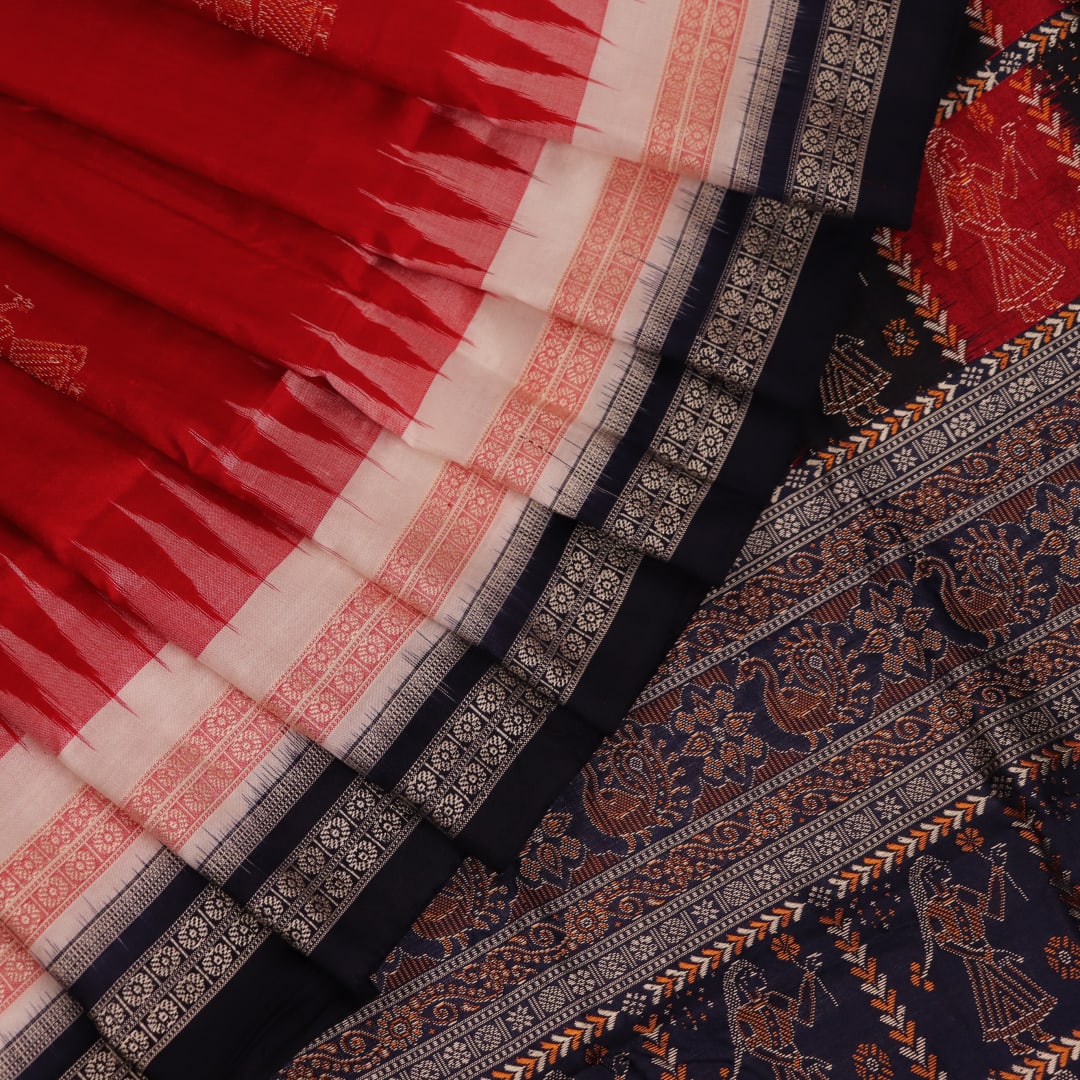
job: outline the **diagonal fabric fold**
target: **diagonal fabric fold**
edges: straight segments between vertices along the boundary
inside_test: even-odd
[[[377,994],[378,969],[447,882],[510,869],[532,829],[630,707],[709,589],[723,582],[778,480],[824,423],[818,386],[876,225],[910,216],[925,135],[956,9],[922,0],[711,0],[659,5],[593,0],[571,13],[552,0],[403,5],[383,12],[289,0],[53,0],[49,7],[9,0],[0,56],[0,730],[0,1080],[191,1077],[263,1080],[313,1035]],[[882,386],[854,337],[826,382],[830,406],[860,416]]]

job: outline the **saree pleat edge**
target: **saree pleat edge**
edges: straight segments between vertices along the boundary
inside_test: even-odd
[[[869,293],[844,322],[831,372],[848,390],[835,403],[858,412],[827,447],[792,468],[754,530],[728,581],[702,606],[623,728],[606,743],[526,845],[518,874],[463,867],[380,972],[381,997],[310,1044],[282,1074],[291,1080],[515,1078],[631,1080],[669,1076],[887,1077],[1072,1077],[1080,1059],[1077,804],[1077,580],[1079,303],[1076,174],[1080,19],[1066,8],[966,75],[944,99],[911,232],[880,231],[861,269]],[[911,362],[940,376],[894,409],[890,374],[903,387]]]
[[[291,362],[293,381],[245,329],[198,295],[172,285],[161,261],[122,274],[120,260],[136,252],[115,225],[93,247],[49,221],[73,189],[44,214],[3,217],[5,254],[47,279],[57,257],[77,266],[62,312],[16,292],[0,314],[0,353],[67,396],[54,397],[9,367],[2,373],[13,416],[2,437],[12,481],[2,495],[8,595],[29,598],[6,638],[5,722],[25,739],[0,761],[5,787],[42,783],[41,805],[8,811],[5,864],[6,1031],[20,1031],[2,1058],[12,1076],[91,1075],[101,1066],[121,1075],[187,1075],[202,1043],[219,1039],[221,1076],[259,1075],[363,994],[366,978],[466,851],[503,865],[603,734],[617,724],[708,586],[719,582],[801,440],[863,229],[801,206],[698,189],[673,179],[659,187],[684,201],[653,219],[683,222],[669,241],[656,226],[642,254],[668,249],[664,270],[637,277],[653,311],[617,332],[635,343],[625,364],[592,369],[605,420],[541,506],[516,495],[505,474],[416,453],[407,441],[440,424],[408,423],[357,385],[355,359],[343,382],[307,348]],[[152,347],[165,374],[209,348],[294,411],[276,416],[258,396],[233,409],[232,447],[201,435],[172,375],[160,383],[165,430],[113,387],[96,397],[89,347],[87,333],[100,333],[92,357],[117,355],[117,374],[129,380]],[[454,485],[499,506],[481,562],[473,537],[432,595],[385,558],[395,549],[406,564],[433,544],[431,513],[453,520],[468,503],[446,497]],[[312,227],[224,191],[225,214],[257,215],[272,231],[250,233],[332,289],[388,252],[359,253],[351,268]],[[403,493],[387,463],[441,479],[410,548],[390,525],[374,548],[348,547],[350,531]],[[249,456],[269,429],[293,461],[306,435],[338,481],[320,497],[339,518],[336,533],[281,483],[281,455]],[[921,142],[935,86],[912,87],[892,57],[888,101],[905,103],[899,146]],[[451,298],[451,310],[487,312],[493,295],[440,277],[425,282],[388,274],[416,297]],[[188,216],[203,182],[156,163],[141,171],[194,202],[174,204]],[[56,877],[56,852],[70,846],[74,820],[97,860]],[[50,179],[13,168],[1,178],[9,211],[29,185],[46,200]],[[97,277],[92,315],[76,315],[81,271]],[[915,182],[900,176],[888,206],[903,221]],[[245,325],[285,323],[268,296]],[[383,658],[357,680],[359,653],[382,640]],[[351,406],[304,379],[316,373],[347,394]],[[322,212],[288,191],[282,210]],[[56,125],[17,105],[12,122]],[[661,175],[615,162],[610,177]],[[544,317],[573,332],[570,308]],[[852,193],[826,208],[862,211]],[[551,443],[539,457],[549,471],[561,452]],[[118,162],[104,142],[97,163]],[[464,342],[479,321],[452,330]],[[297,661],[295,648],[324,628]],[[15,326],[38,317],[33,337]]]

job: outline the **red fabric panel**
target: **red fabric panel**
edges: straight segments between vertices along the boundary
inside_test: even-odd
[[[65,566],[79,574],[111,600],[135,614],[168,639],[196,655],[217,634],[272,569],[293,549],[295,540],[243,504],[202,484],[115,426],[7,364],[0,364],[0,456],[5,464],[5,481],[0,487],[0,514]]]
[[[0,357],[105,415],[180,464],[289,521],[310,535],[378,436],[380,428],[333,393],[282,370],[0,232],[0,279],[18,288],[25,301],[12,308],[12,296],[0,297],[9,309],[0,316],[9,326],[0,347]]]
[[[981,33],[983,40],[999,49],[1010,45],[1020,37],[1061,10],[1063,5],[1055,0],[974,0],[969,5],[970,21]]]
[[[77,576],[53,561],[24,535],[0,521],[0,586],[5,600],[0,612],[0,755],[26,733],[56,752],[162,648],[164,642],[145,627],[129,620]]]
[[[1017,335],[1038,319],[1080,295],[1080,217],[1076,209],[1080,192],[1080,157],[1068,121],[1029,67],[1024,69],[970,106],[964,108],[931,134],[911,232],[902,242],[968,342],[968,356],[978,356]]]
[[[514,215],[542,142],[479,122],[466,128],[424,101],[407,97],[326,66],[302,62],[289,54],[175,10],[140,0],[49,0],[6,0],[0,47],[0,89],[21,100],[38,105],[210,179],[303,216],[378,253],[390,253],[407,265],[438,269],[478,284]],[[460,191],[483,192],[483,206]]]
[[[178,7],[185,7],[248,34],[361,73],[370,78],[424,98],[465,108],[500,121],[524,125],[552,138],[567,137],[572,131],[598,42],[607,5],[606,0],[582,0],[560,4],[550,0],[400,0],[385,4],[296,0],[170,0]]]
[[[0,226],[101,278],[139,295],[260,355],[306,374],[322,376],[387,428],[400,432],[418,407],[439,367],[458,344],[482,297],[480,291],[400,268],[361,252],[318,227],[143,156],[8,98],[0,98],[0,134],[6,151],[0,159]]]

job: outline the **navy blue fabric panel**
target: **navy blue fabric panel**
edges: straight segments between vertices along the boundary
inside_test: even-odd
[[[89,1050],[99,1039],[99,1034],[90,1020],[84,1014],[74,1022],[41,1053],[25,1070],[18,1074],[20,1080],[56,1080],[71,1068],[85,1052]]]
[[[532,737],[525,751],[515,759],[485,802],[458,837],[460,843],[489,866],[503,870],[517,858],[525,841],[544,813],[591,756],[601,737],[599,732],[585,723],[580,716],[564,708],[556,708],[548,715],[542,728]]]
[[[829,6],[826,0],[804,0],[799,5],[773,114],[768,125],[768,131],[757,190],[763,195],[783,200],[788,194],[790,180],[789,176],[796,138],[803,115],[811,72],[820,43],[822,24]]]
[[[692,354],[696,340],[711,311],[719,283],[726,268],[754,197],[740,192],[726,191],[678,312],[667,332],[661,351],[664,356],[683,362]]]
[[[686,372],[686,359],[690,354],[712,307],[718,286],[751,202],[751,196],[728,191],[724,198],[675,319],[667,330],[655,372],[641,404],[626,433],[619,442],[579,514],[582,520],[601,526],[605,523],[619,493],[626,489],[644,454],[648,451]]]
[[[644,556],[632,583],[609,628],[590,660],[583,677],[567,702],[568,708],[587,719],[592,726],[605,733],[615,730],[624,719],[636,698],[704,597],[707,588],[701,580],[672,565]]]
[[[71,995],[88,1009],[94,1004],[132,967],[137,965],[145,952],[160,940],[163,928],[173,924],[207,887],[205,880],[192,869],[178,864],[177,874],[163,890],[117,938],[103,950],[99,957],[70,988]]]
[[[655,369],[640,409],[636,414],[625,435],[619,440],[578,513],[579,519],[600,529],[604,526],[618,498],[626,489],[635,471],[641,463],[679,387],[686,370],[684,361],[661,357]]]
[[[797,286],[768,359],[755,386],[755,392],[728,458],[676,551],[673,559],[713,585],[721,583],[759,513],[766,505],[775,484],[797,455],[804,451],[823,423],[819,387],[822,364],[847,305],[847,295],[855,281],[859,255],[866,249],[869,229],[863,225],[823,216],[811,246]]]
[[[577,523],[561,515],[551,514],[542,534],[531,553],[523,572],[514,585],[505,603],[494,619],[481,642],[481,647],[496,657],[504,657],[533,611],[537,600],[555,573]]]
[[[959,0],[903,0],[901,7],[863,171],[863,180],[856,212],[865,219],[902,228],[910,226],[920,174],[927,131],[931,127],[939,98],[952,85],[966,41],[964,34],[964,4]]]
[[[227,983],[153,1059],[147,1074],[153,1080],[262,1080],[311,1039],[364,1002],[363,995],[344,990],[316,966],[278,938],[271,936]]]
[[[617,729],[639,693],[702,600],[706,587],[697,579],[669,565],[645,557],[620,609],[566,707],[553,707],[543,725],[506,772],[478,812],[456,839],[462,846],[494,867],[503,867],[516,856],[519,848],[555,797],[566,786],[595,749],[603,734]]]

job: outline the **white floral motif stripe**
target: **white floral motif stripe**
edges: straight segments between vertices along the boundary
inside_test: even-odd
[[[141,958],[140,965],[119,979],[88,1013],[119,1056],[143,1069],[162,1048],[173,1039],[269,935],[269,931],[217,889],[207,888]]]
[[[688,358],[687,369],[646,459],[642,461],[609,517],[609,528],[623,540],[655,556],[670,558],[722,469],[740,430],[756,385],[785,316],[821,216],[805,208],[760,198],[752,200],[704,327]]]
[[[842,213],[854,212],[859,196],[859,180],[865,160],[872,122],[885,72],[884,58],[890,46],[902,5],[878,0],[833,0],[824,22],[796,141],[797,151],[792,161],[789,182],[790,197]]]

